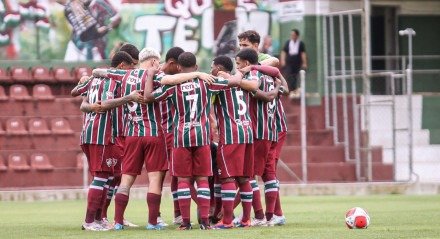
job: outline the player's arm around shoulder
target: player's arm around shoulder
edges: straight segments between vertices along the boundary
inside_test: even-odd
[[[157,70],[159,69],[149,69],[147,73],[147,75],[143,96],[143,102],[146,103],[150,103],[163,100],[166,99],[171,92],[171,89],[174,89],[175,87],[171,85],[158,85],[155,90],[154,83],[155,78],[162,83],[162,81],[166,75],[164,76],[158,76],[157,74]]]
[[[281,82],[278,78],[275,78],[275,86],[272,90],[268,91],[264,91],[260,89],[256,90],[257,91],[252,92],[253,97],[259,100],[261,100],[265,102],[270,102],[274,100],[278,95],[280,90]]]
[[[82,76],[79,82],[78,81],[78,85],[73,88],[75,89],[72,89],[71,94],[72,97],[75,97],[85,93],[88,89],[91,83],[93,78],[94,78],[93,76],[89,77],[90,76]]]
[[[195,78],[198,78],[204,81],[209,84],[211,84],[215,81],[215,77],[209,74],[202,72],[189,72],[187,73],[180,73],[172,75],[168,75],[164,76],[161,80],[161,84],[164,85],[175,85],[180,84],[189,80],[191,80]]]

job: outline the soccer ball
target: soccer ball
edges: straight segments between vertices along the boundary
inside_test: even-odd
[[[366,210],[363,209],[359,207],[354,207],[347,211],[345,217],[345,221],[348,228],[353,229],[365,229],[369,226],[370,220],[370,218]]]

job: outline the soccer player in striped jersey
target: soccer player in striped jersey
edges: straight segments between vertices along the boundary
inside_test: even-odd
[[[219,143],[217,151],[217,159],[218,173],[221,180],[221,204],[223,208],[223,220],[213,227],[219,229],[227,229],[235,227],[232,223],[233,215],[234,200],[236,195],[236,183],[239,185],[241,200],[243,207],[243,217],[238,227],[247,227],[251,225],[250,220],[250,215],[252,204],[252,189],[248,180],[253,176],[253,167],[254,156],[252,124],[248,108],[250,95],[248,91],[244,91],[238,87],[233,87],[220,92],[215,99],[214,106],[218,124],[219,139]],[[211,74],[216,75],[220,74],[222,75],[229,74],[233,69],[233,62],[228,56],[219,56],[214,59],[211,66]],[[219,213],[215,211],[214,215]]]
[[[163,176],[168,168],[165,140],[163,133],[161,121],[161,114],[159,104],[154,103],[144,104],[132,103],[124,105],[125,117],[128,121],[125,127],[125,142],[124,159],[122,167],[122,179],[115,198],[116,208],[114,229],[119,230],[123,229],[123,215],[129,199],[129,191],[137,176],[141,174],[142,168],[144,164],[148,173],[149,183],[147,198],[148,209],[149,213],[147,230],[161,230],[163,226],[157,222],[160,207]],[[160,55],[157,51],[151,48],[144,48],[139,54],[140,69],[125,71],[120,71],[95,69],[94,74],[103,74],[113,79],[122,81],[122,95],[130,94],[131,91],[141,90],[145,87],[146,77],[154,77],[154,72],[159,66]],[[160,87],[160,83],[156,81],[155,84]]]
[[[258,71],[252,70],[244,76],[250,79],[255,78],[261,81],[260,88],[256,91],[252,92],[253,96],[250,100],[250,110],[253,128],[254,138],[254,176],[261,176],[265,184],[265,194],[267,199],[266,204],[272,205],[271,203],[276,201],[276,178],[272,179],[272,172],[276,170],[272,167],[265,167],[269,159],[269,150],[273,141],[277,141],[277,134],[275,126],[275,110],[277,106],[277,102],[275,99],[278,93],[280,85],[279,80],[274,80],[273,78]],[[258,64],[258,55],[256,51],[250,48],[244,48],[236,56],[237,70],[248,66]],[[261,201],[257,195],[258,191],[255,189],[253,196],[258,198],[253,200],[255,219],[252,224],[255,225],[266,225],[266,222],[263,210],[261,206]],[[253,188],[259,188],[255,181],[251,182]]]
[[[153,90],[152,81],[148,81],[144,94],[144,98],[146,102],[158,101],[171,98],[176,111],[174,117],[174,145],[171,163],[171,173],[179,178],[178,187],[178,199],[183,221],[179,229],[182,230],[187,230],[192,228],[190,222],[190,207],[191,199],[189,187],[190,180],[193,176],[196,180],[198,188],[198,206],[201,217],[200,229],[210,229],[208,218],[210,201],[210,191],[207,177],[212,175],[212,171],[210,149],[210,129],[208,116],[210,111],[210,103],[212,95],[230,87],[239,85],[244,88],[256,89],[257,83],[241,81],[242,75],[234,76],[227,79],[216,79],[212,84],[208,84],[198,78],[194,71],[197,69],[196,59],[193,53],[185,52],[178,57],[178,65],[182,72],[187,74],[183,77],[181,73],[175,77],[186,80],[186,82],[172,86],[167,85],[154,91]]]
[[[124,97],[115,99],[114,97],[117,91],[117,83],[107,78],[95,77],[88,82],[83,83],[77,87],[77,93],[85,95],[84,101],[90,104],[82,104],[81,110],[85,111],[83,129],[81,135],[81,146],[88,159],[89,164],[89,168],[94,178],[89,189],[87,210],[85,222],[83,225],[83,230],[107,230],[102,225],[95,222],[95,219],[101,220],[101,215],[100,210],[105,201],[107,190],[103,190],[107,182],[109,177],[113,175],[118,160],[115,151],[114,139],[112,129],[112,124],[111,111],[108,110],[128,102],[136,100],[140,100],[138,91]],[[131,57],[127,54],[123,52],[115,55],[112,61],[112,66],[121,68],[130,67],[133,63]]]

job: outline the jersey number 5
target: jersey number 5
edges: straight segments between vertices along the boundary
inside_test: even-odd
[[[243,99],[243,91],[238,91],[234,92],[236,93],[236,98],[239,106],[238,113],[240,115],[244,115],[246,113],[247,107],[247,106]]]

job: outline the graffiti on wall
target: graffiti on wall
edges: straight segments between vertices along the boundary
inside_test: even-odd
[[[277,39],[279,32],[279,26],[277,25],[275,7],[269,4],[259,4],[266,1],[238,0],[235,6],[220,11],[230,11],[236,19],[223,19],[214,15],[218,10],[218,1],[208,0],[165,0],[161,3],[122,3],[118,0],[32,0],[25,4],[18,4],[13,0],[1,0],[0,9],[0,48],[7,49],[8,54],[2,53],[0,59],[37,59],[36,48],[45,49],[38,57],[45,59],[61,59],[73,61],[82,60],[98,60],[107,58],[113,47],[121,42],[131,42],[140,48],[148,46],[164,52],[173,46],[179,46],[202,57],[210,57],[214,54],[226,54],[234,51],[237,33],[251,29],[255,30],[260,33],[262,39],[267,35],[272,35],[273,39]],[[106,18],[101,14],[93,14],[94,9],[114,9],[106,13]],[[219,21],[222,28],[219,34],[214,34],[214,23]],[[74,4],[82,4],[82,10],[72,15],[67,10],[74,11],[78,8]],[[29,36],[38,33],[40,38],[39,45],[35,45],[35,37]],[[93,33],[95,37],[88,39],[89,33],[80,35],[87,30]],[[88,19],[87,24],[81,22],[84,17]],[[96,5],[100,6],[109,5],[109,7],[92,7]],[[75,20],[75,16],[84,16]],[[58,2],[52,5],[49,2]]]

